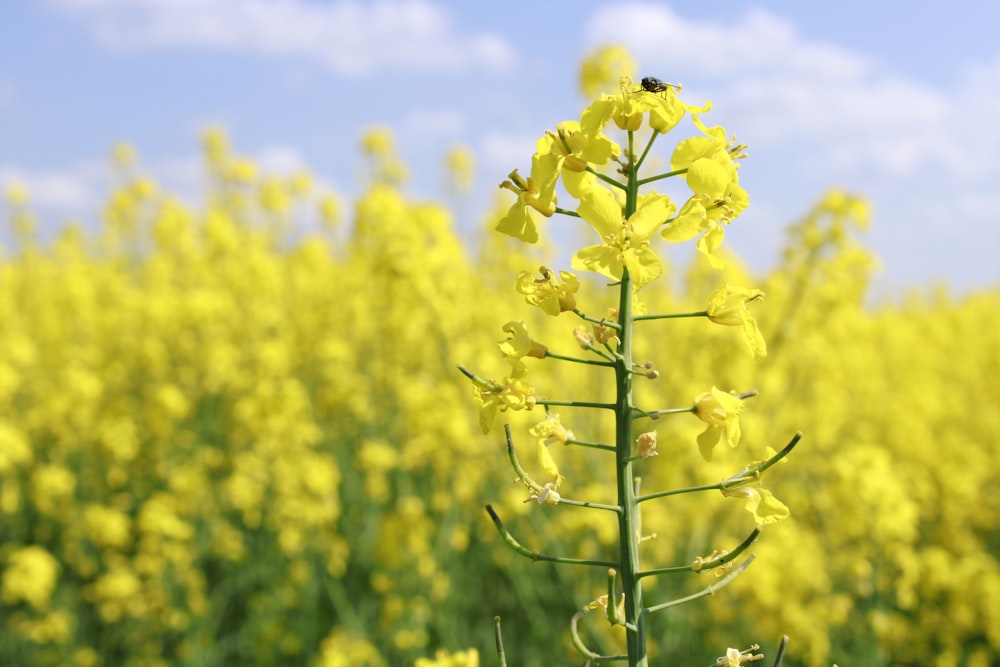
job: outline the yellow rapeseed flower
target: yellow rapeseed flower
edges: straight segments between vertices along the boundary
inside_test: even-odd
[[[709,319],[713,322],[727,326],[741,326],[743,339],[755,360],[763,359],[767,353],[766,344],[760,332],[756,321],[748,309],[749,304],[764,299],[764,293],[760,290],[725,284],[710,295],[707,311]]]
[[[526,271],[519,274],[515,285],[515,290],[524,296],[528,303],[539,307],[548,315],[556,316],[560,313],[574,310],[576,306],[575,294],[579,289],[579,281],[575,275],[566,271],[559,271],[558,276],[551,270],[545,267],[540,267],[541,278],[535,278],[531,273]]]
[[[637,289],[663,274],[663,263],[649,247],[648,238],[674,212],[674,205],[667,196],[655,193],[639,198],[637,209],[628,219],[624,219],[621,207],[611,190],[601,187],[594,187],[583,195],[577,213],[601,235],[602,244],[583,248],[572,257],[572,265],[575,269],[593,271],[615,280],[621,279],[626,267]]]
[[[741,436],[739,418],[744,406],[744,401],[733,394],[722,391],[713,386],[710,392],[705,392],[696,397],[694,405],[694,415],[708,425],[705,430],[699,435],[697,440],[700,451],[705,460],[711,460],[714,448],[724,432],[730,447],[737,447]]]
[[[56,586],[61,567],[59,563],[45,548],[34,544],[14,550],[9,556],[2,577],[2,601],[7,604],[27,603],[36,609],[42,609],[46,607]]]

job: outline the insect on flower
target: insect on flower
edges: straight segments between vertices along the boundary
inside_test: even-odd
[[[649,92],[656,93],[665,91],[670,84],[668,84],[654,77],[644,77],[641,81],[642,90]]]

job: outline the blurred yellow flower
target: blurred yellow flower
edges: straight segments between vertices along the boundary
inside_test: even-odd
[[[623,46],[618,44],[608,44],[597,49],[582,59],[580,66],[579,81],[580,89],[584,97],[591,98],[603,92],[612,92],[618,87],[621,76],[634,77],[637,66],[629,51]]]
[[[473,183],[475,160],[472,150],[464,146],[453,146],[446,155],[446,172],[450,189],[460,193],[466,193],[471,190]]]
[[[131,539],[130,520],[125,514],[117,510],[95,503],[89,503],[84,510],[84,524],[88,535],[95,544],[108,547],[123,548],[127,546]]]
[[[394,150],[394,140],[392,130],[386,126],[378,126],[370,128],[363,133],[361,140],[361,145],[363,152],[371,156],[378,157],[384,157],[393,154]]]
[[[33,459],[33,453],[27,437],[21,429],[4,421],[0,421],[0,475],[11,472],[14,468],[30,463]]]
[[[56,586],[61,568],[59,562],[44,548],[35,544],[15,549],[8,557],[2,578],[2,601],[7,604],[27,603],[36,609],[42,609],[46,607]]]
[[[414,662],[414,667],[479,667],[479,658],[477,649],[470,649],[453,653],[442,649],[436,651],[434,659],[424,658],[419,658]]]

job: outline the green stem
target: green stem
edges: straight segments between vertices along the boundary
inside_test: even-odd
[[[636,186],[646,185],[646,184],[667,178],[687,173],[688,168],[685,168],[665,173],[643,179],[636,182]]]
[[[679,414],[695,412],[696,408],[692,406],[693,407],[681,408],[661,409],[647,412],[638,409],[635,418],[657,418],[669,414]]]
[[[653,130],[649,140],[642,154],[635,164],[635,171],[637,172],[640,168],[652,146],[659,133],[657,130]]]
[[[641,496],[636,501],[641,503],[646,501],[670,496],[703,491],[717,490],[721,490],[724,485],[723,481],[714,484],[665,490]]]
[[[496,648],[500,665],[500,667],[507,667],[505,652],[503,644],[501,629],[501,616],[494,616],[495,632],[495,636]]]
[[[599,172],[589,165],[585,168],[589,172],[595,175],[598,179],[602,180],[612,186],[621,189],[627,189],[626,185],[603,173]]]
[[[623,509],[619,516],[619,570],[625,599],[626,643],[629,667],[648,667],[645,633],[645,614],[643,610],[641,583],[638,576],[641,568],[639,555],[640,517],[633,476],[632,445],[632,418],[634,407],[632,401],[632,366],[633,321],[632,302],[633,281],[626,267],[619,285],[619,343],[615,368],[616,384],[616,472],[617,504]],[[627,220],[637,208],[638,186],[633,149],[634,133],[628,132],[629,156],[633,161],[627,172],[628,180],[624,215]]]
[[[658,320],[663,319],[691,318],[696,317],[707,317],[709,312],[704,310],[702,311],[683,313],[652,314],[644,315],[639,315],[634,317],[634,321]]]
[[[576,363],[600,366],[609,367],[613,366],[613,362],[609,360],[605,361],[601,361],[590,359],[582,359],[563,355],[551,352],[552,351],[546,351],[545,357],[555,359]],[[599,354],[602,353],[598,350],[594,350]]]
[[[585,321],[596,324],[602,325],[614,330],[620,330],[620,325],[616,322],[611,322],[605,319],[599,319],[586,314],[578,309],[574,309],[572,312]]]
[[[537,400],[535,404],[545,406],[554,406],[577,407],[587,408],[610,409],[616,409],[616,406],[613,404],[593,402],[577,401],[538,400]]]
[[[754,560],[755,556],[751,555],[737,568],[714,584],[709,586],[694,594],[680,598],[645,609],[644,612],[649,614],[692,601],[699,598],[714,594],[718,590],[727,585],[743,572],[750,564]]]
[[[572,445],[607,451],[616,451],[616,447],[600,443],[595,443],[573,439],[569,439],[564,443],[567,445]]]
[[[640,572],[638,576],[641,578],[649,576],[656,576],[662,574],[671,574],[681,572],[689,572],[693,571],[702,572],[719,567],[736,559],[748,548],[749,548],[760,534],[760,527],[755,527],[748,537],[738,546],[731,552],[708,561],[703,562],[697,571],[692,564],[662,568]]]
[[[586,646],[579,634],[578,621],[590,610],[586,606],[573,616],[570,623],[571,636],[574,644],[578,651],[590,662],[596,664],[600,664],[606,662],[623,661],[629,658],[627,655],[602,655],[593,651]]]
[[[502,538],[513,550],[533,561],[544,561],[577,565],[588,565],[609,568],[614,567],[615,563],[608,561],[581,559],[552,556],[529,550],[518,542],[505,528],[501,520],[490,504],[485,506],[490,517]]]
[[[559,208],[561,207],[556,207],[554,212],[573,217],[580,217],[579,213],[575,211]]]
[[[509,423],[505,427],[505,432],[507,443],[508,458],[514,471],[522,483],[534,493],[540,493],[543,487],[530,477],[520,463],[513,445],[511,432]],[[621,513],[621,508],[616,505],[610,505],[585,501],[581,501],[565,498],[560,498],[559,504],[598,509],[617,513]],[[492,517],[494,513],[487,507]]]
[[[645,609],[644,611],[649,614],[682,604],[705,597],[707,595],[715,595],[715,591],[729,584],[734,579],[742,574],[744,570],[748,568],[753,561],[754,556],[750,556],[737,568],[710,586],[707,586],[696,593]]]
[[[734,488],[759,479],[762,473],[776,464],[788,455],[794,448],[802,437],[802,433],[798,431],[783,449],[768,459],[755,465],[751,465],[732,476],[718,483],[706,485],[667,490],[641,496],[637,500],[638,504],[649,500],[687,493]]]

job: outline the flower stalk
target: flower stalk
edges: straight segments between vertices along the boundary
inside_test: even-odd
[[[722,241],[724,228],[747,206],[747,195],[738,184],[736,159],[744,157],[743,144],[735,145],[721,127],[706,128],[697,116],[709,109],[680,104],[673,87],[648,77],[639,89],[623,79],[621,96],[603,96],[584,111],[579,122],[567,121],[538,141],[530,178],[521,178],[515,170],[502,186],[519,197],[496,229],[533,244],[539,237],[535,216],[568,215],[592,226],[602,242],[581,249],[573,256],[572,267],[604,276],[614,304],[603,318],[591,315],[577,300],[580,282],[573,273],[540,267],[538,278],[523,271],[515,289],[553,318],[570,311],[584,322],[572,332],[578,346],[593,359],[556,354],[530,336],[523,321],[513,320],[503,327],[508,339],[498,345],[512,367],[508,378],[485,379],[461,366],[481,404],[480,423],[486,433],[498,413],[544,406],[548,418],[528,431],[537,438],[538,464],[546,475],[541,482],[527,472],[516,453],[510,424],[505,425],[508,459],[519,483],[527,489],[529,501],[553,513],[566,506],[614,513],[617,524],[617,550],[607,558],[577,558],[544,554],[526,548],[511,535],[491,505],[485,507],[501,538],[511,549],[533,561],[607,568],[606,592],[582,607],[569,622],[573,643],[590,664],[624,661],[631,667],[648,667],[649,620],[654,613],[714,594],[745,571],[755,556],[746,553],[761,532],[757,526],[733,551],[714,551],[685,565],[643,569],[641,548],[657,535],[643,536],[641,511],[645,503],[683,494],[716,491],[724,497],[742,498],[759,527],[788,517],[788,509],[760,484],[763,473],[788,455],[801,437],[721,481],[641,494],[638,468],[666,460],[654,429],[637,434],[636,421],[689,414],[706,424],[696,446],[707,461],[720,441],[736,448],[741,440],[740,416],[753,391],[739,393],[714,387],[697,395],[688,407],[651,409],[636,404],[633,383],[658,380],[661,375],[652,362],[638,363],[633,360],[638,324],[703,317],[713,324],[740,328],[744,342],[754,359],[763,359],[767,349],[749,306],[763,299],[762,291],[727,283],[708,296],[705,310],[675,313],[647,313],[636,294],[666,270],[652,246],[656,234],[669,242],[697,240],[697,248],[714,268],[722,265],[714,253]],[[615,504],[566,498],[563,477],[548,449],[553,443],[571,444],[614,455]],[[570,398],[538,396],[525,358],[537,363],[564,363],[614,371],[614,402],[579,401]],[[650,605],[644,603],[643,580],[651,577],[716,570],[718,580],[694,594]],[[704,136],[683,140],[674,151],[668,172],[640,178],[640,171],[655,141],[671,129],[688,111]],[[603,608],[606,623],[624,628],[626,653],[607,656],[590,648],[580,637],[577,624],[588,611]],[[577,438],[552,407],[614,411],[614,442]],[[642,186],[670,178],[685,179],[693,194],[679,208],[666,194],[639,191]],[[574,212],[554,205],[557,180],[579,204]],[[612,120],[626,135],[624,150],[603,133]],[[640,155],[636,157],[637,132],[646,121],[650,132]],[[615,164],[620,179],[606,173],[608,165]]]

